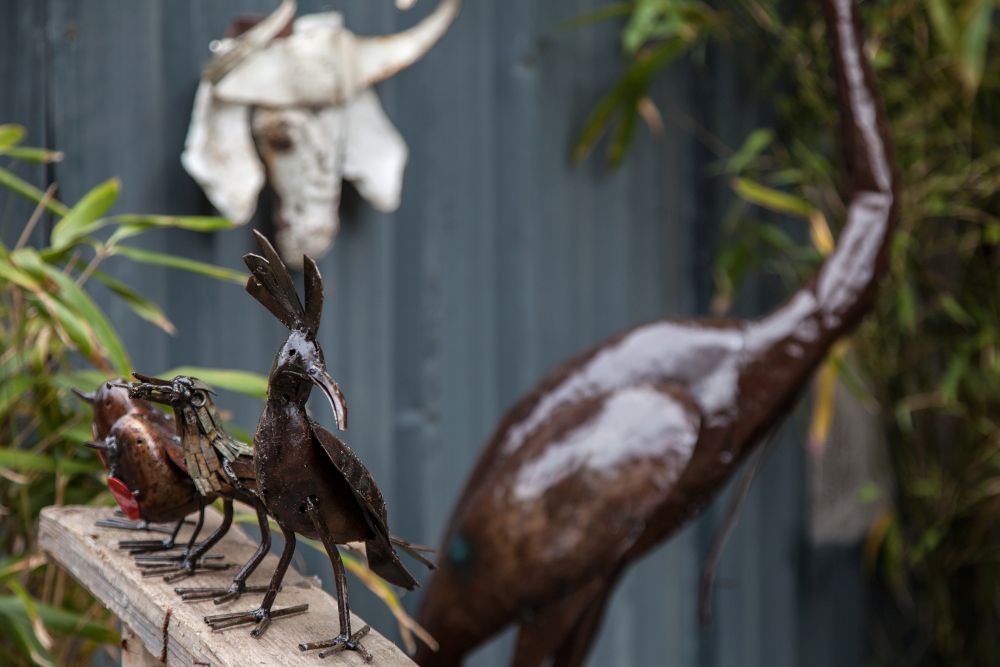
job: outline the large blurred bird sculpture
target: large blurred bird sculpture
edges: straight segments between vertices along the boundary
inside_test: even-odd
[[[897,218],[897,184],[890,155],[889,135],[875,79],[865,55],[859,17],[853,0],[825,0],[829,42],[833,51],[847,179],[847,218],[838,245],[814,277],[775,311],[759,319],[743,321],[700,319],[658,321],[621,333],[558,367],[506,414],[486,446],[464,488],[444,537],[440,567],[429,583],[418,620],[442,645],[438,653],[425,649],[417,657],[423,667],[458,664],[473,649],[512,623],[520,628],[512,664],[524,667],[552,660],[561,667],[583,664],[617,581],[631,563],[668,538],[705,507],[738,467],[787,413],[834,342],[853,329],[872,306]]]

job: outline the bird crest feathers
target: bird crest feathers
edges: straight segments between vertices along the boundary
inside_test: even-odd
[[[316,335],[320,322],[323,303],[323,291],[322,280],[318,267],[312,258],[304,255],[305,307],[301,303],[290,274],[271,243],[260,232],[253,230],[263,255],[250,253],[244,256],[244,261],[251,273],[245,287],[246,291],[291,330],[303,330],[312,336]]]

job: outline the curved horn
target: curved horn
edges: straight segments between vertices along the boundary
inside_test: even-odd
[[[433,12],[412,28],[391,35],[376,37],[356,37],[357,50],[358,82],[362,87],[372,85],[389,77],[414,63],[430,50],[434,45],[447,31],[458,15],[463,0],[441,0]]]
[[[282,0],[281,4],[276,8],[274,12],[238,37],[233,42],[231,48],[215,55],[204,68],[202,78],[214,84],[221,80],[225,75],[252,53],[270,43],[289,23],[294,18],[296,11],[296,0]]]

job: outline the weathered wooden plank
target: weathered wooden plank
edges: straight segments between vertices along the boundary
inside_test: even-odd
[[[116,548],[116,541],[128,535],[122,531],[94,528],[94,522],[111,511],[106,508],[69,506],[45,508],[40,515],[39,540],[44,551],[104,603],[142,642],[151,654],[171,665],[200,665],[225,666],[319,664],[315,653],[301,654],[296,645],[331,638],[338,633],[337,602],[312,580],[290,569],[274,609],[309,603],[308,613],[275,621],[261,639],[250,639],[247,626],[214,633],[201,619],[206,614],[254,608],[262,593],[249,594],[220,608],[208,603],[182,603],[172,589],[179,585],[228,585],[233,571],[201,574],[180,584],[167,584],[157,577],[143,578],[129,556]],[[364,641],[377,666],[414,665],[403,652],[373,629]],[[240,530],[231,530],[213,551],[225,555],[229,562],[241,564],[256,547]],[[250,585],[265,584],[278,560],[270,554],[251,579]],[[336,664],[365,665],[361,656],[348,651],[335,658]],[[212,530],[222,518],[216,511],[207,512],[206,529]],[[352,627],[356,630],[365,625],[363,620],[352,614]]]

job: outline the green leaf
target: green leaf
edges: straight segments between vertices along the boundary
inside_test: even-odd
[[[52,247],[57,250],[65,248],[88,233],[94,223],[110,209],[116,201],[121,188],[121,182],[116,178],[112,178],[90,190],[55,226],[52,231],[51,240]]]
[[[51,630],[65,635],[74,634],[89,640],[104,643],[117,643],[119,636],[114,630],[97,623],[85,619],[83,615],[70,611],[53,607],[36,600],[34,604],[43,623]],[[0,613],[9,616],[27,616],[23,601],[16,596],[0,596]]]
[[[27,162],[43,164],[63,161],[64,155],[61,151],[55,151],[43,148],[29,147],[15,147],[1,152],[7,157]]]
[[[20,263],[37,277],[43,276],[58,284],[60,299],[79,313],[86,323],[91,326],[103,351],[116,370],[125,375],[131,371],[131,363],[127,353],[117,333],[107,320],[103,313],[92,300],[87,293],[62,271],[41,259],[37,252],[29,248],[23,248],[12,255],[16,255]]]
[[[958,63],[960,75],[966,94],[971,97],[975,95],[982,79],[989,43],[990,31],[992,24],[993,4],[995,0],[973,0],[969,5],[968,10],[969,14],[966,20],[961,36],[958,57]]]
[[[15,403],[20,398],[33,386],[33,379],[24,375],[17,375],[12,377],[4,377],[2,382],[0,382],[0,416],[4,415]]]
[[[0,124],[0,154],[6,154],[10,149],[18,144],[23,138],[25,134],[25,127],[14,124]]]
[[[165,378],[172,378],[178,375],[185,375],[198,378],[215,388],[228,390],[262,399],[266,398],[268,381],[267,377],[256,373],[245,371],[187,366],[175,368],[160,375]]]
[[[948,51],[952,51],[958,40],[958,33],[952,13],[951,7],[943,0],[925,0],[926,8],[935,32]]]
[[[107,246],[112,246],[128,238],[138,235],[151,228],[176,228],[205,233],[232,228],[236,225],[226,218],[201,216],[165,216],[121,215],[104,219],[87,231],[89,233],[108,224],[118,224],[118,228],[107,241]]]
[[[809,202],[793,195],[770,188],[745,178],[735,178],[732,187],[736,194],[744,200],[775,212],[808,218],[813,209]]]
[[[916,297],[911,287],[905,284],[900,286],[896,294],[897,315],[901,328],[907,332],[913,332],[916,328]]]
[[[241,284],[245,282],[247,277],[246,273],[198,261],[130,246],[119,245],[114,247],[113,254],[122,255],[136,261],[148,264],[178,269],[209,276],[221,280]]]
[[[17,176],[7,169],[0,168],[0,185],[4,185],[13,192],[38,204],[44,199],[44,192],[35,187]],[[46,204],[46,209],[51,212],[59,216],[66,216],[69,212],[69,208],[54,198],[50,198]]]
[[[623,110],[622,115],[610,144],[608,151],[608,157],[609,165],[613,168],[619,167],[625,156],[633,138],[639,115],[636,107]]]
[[[109,378],[108,375],[99,371],[86,369],[88,370],[76,370],[62,373],[58,373],[50,376],[50,380],[53,385],[62,389],[69,390],[74,388],[87,392],[92,391]]]
[[[619,81],[602,99],[586,121],[573,150],[572,158],[573,162],[580,162],[587,156],[607,129],[617,110],[622,107],[628,110],[634,110],[639,101],[645,94],[653,75],[683,53],[690,45],[687,41],[676,38],[666,41],[660,45],[650,54],[638,57]]]
[[[103,272],[93,271],[92,277],[110,289],[119,297],[141,318],[153,324],[170,335],[176,335],[176,328],[163,312],[158,305],[135,292],[123,282]]]
[[[561,27],[565,29],[575,29],[587,26],[611,19],[631,15],[634,6],[634,2],[623,2],[605,6],[589,12],[586,12],[562,23]]]
[[[96,472],[101,468],[100,464],[96,459],[92,462],[79,461],[62,457],[58,457],[20,450],[0,448],[0,467],[22,472],[33,472],[52,473],[58,470],[67,474]]]
[[[768,128],[761,128],[750,133],[739,150],[713,170],[717,173],[726,173],[737,174],[741,172],[762,152],[774,141],[774,131]]]

